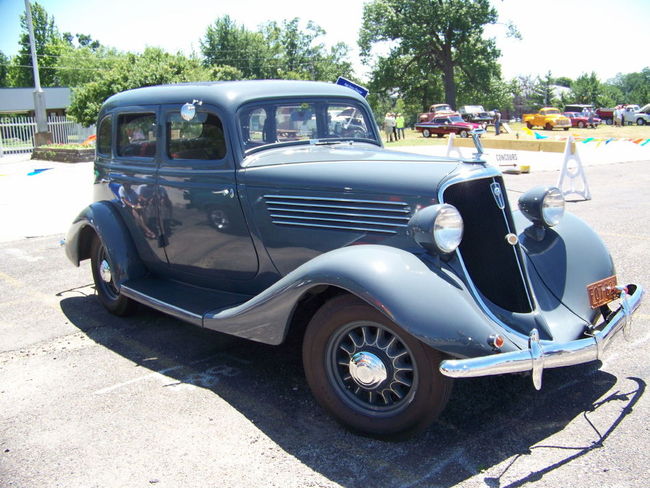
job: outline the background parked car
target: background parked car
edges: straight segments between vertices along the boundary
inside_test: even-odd
[[[418,115],[418,122],[427,122],[433,120],[433,118],[439,115],[454,114],[456,113],[449,104],[434,104],[429,107],[429,111]]]
[[[626,106],[623,112],[623,120],[624,124],[630,124],[643,125],[650,124],[650,103],[641,108],[637,105],[632,104]]]
[[[476,123],[480,124],[484,129],[490,124],[494,124],[494,117],[489,113],[480,105],[466,105],[459,108],[459,113],[464,120],[468,122]]]
[[[569,104],[571,105],[566,105],[564,109],[564,112],[568,112],[585,113],[588,111],[593,109],[593,105],[587,104]]]
[[[571,121],[571,126],[581,128],[590,127],[596,127],[602,122],[601,119],[595,116],[591,118],[591,122],[589,116],[583,113],[573,112],[565,112],[564,116],[568,117]]]
[[[454,133],[463,137],[468,137],[470,132],[475,129],[483,127],[481,124],[464,121],[459,114],[452,114],[450,115],[440,115],[435,117],[430,121],[421,122],[415,125],[415,130],[422,132],[424,137],[431,137],[432,133],[438,137],[442,137],[447,134]]]
[[[569,130],[571,123],[570,119],[560,113],[559,109],[552,107],[544,107],[539,110],[538,113],[532,114],[523,114],[523,121],[529,129],[531,129],[536,126],[544,128],[546,130],[551,130],[555,128],[562,128],[565,130]]]

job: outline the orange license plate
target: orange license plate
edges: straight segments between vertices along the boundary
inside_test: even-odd
[[[619,290],[616,289],[617,280],[615,275],[598,281],[591,284],[587,285],[587,291],[590,303],[592,309],[595,309],[612,301],[618,298],[620,294]]]

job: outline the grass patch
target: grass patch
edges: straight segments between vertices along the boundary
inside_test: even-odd
[[[567,131],[559,129],[548,131],[540,129],[533,129],[533,133],[537,131],[540,135],[547,136],[549,140],[570,135],[583,138],[591,137],[605,139],[611,138],[624,139],[633,139],[650,138],[650,125],[642,126],[631,125],[620,127],[601,125],[594,129],[586,129],[572,128]],[[382,139],[387,148],[391,148],[403,146],[436,146],[448,144],[448,136],[441,138],[436,137],[424,138],[420,132],[406,128],[405,132],[406,138],[395,142],[386,142],[382,130]],[[526,134],[522,129],[526,126],[521,123],[510,123],[512,133],[506,134],[502,132],[499,136],[495,135],[493,126],[488,127],[488,132],[482,135],[482,139],[513,140],[519,140],[534,141],[536,137]]]

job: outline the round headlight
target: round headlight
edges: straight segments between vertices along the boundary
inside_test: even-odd
[[[547,192],[543,199],[542,206],[542,216],[547,226],[551,227],[557,225],[560,221],[564,214],[565,206],[565,202],[561,192],[557,187],[551,187]]]
[[[461,242],[464,228],[462,217],[456,208],[448,204],[436,204],[422,209],[417,212],[410,221],[409,226],[413,236],[418,244],[428,250],[438,253],[447,254],[455,251]]]
[[[458,247],[462,239],[463,231],[464,227],[462,217],[456,208],[450,205],[444,204],[440,210],[434,223],[433,234],[436,246],[441,251],[445,253],[451,253]]]
[[[546,227],[551,227],[557,225],[560,221],[564,214],[564,199],[560,190],[555,187],[537,187],[528,191],[519,198],[519,207],[522,213],[537,226]]]

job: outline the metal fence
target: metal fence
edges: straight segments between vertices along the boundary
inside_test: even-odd
[[[0,157],[5,154],[28,153],[32,152],[34,148],[34,135],[36,131],[36,122],[34,117],[20,116],[22,117],[0,118]],[[52,135],[52,142],[57,144],[80,143],[84,141],[88,136],[95,134],[95,126],[86,128],[65,116],[50,116],[48,119],[48,130]]]

